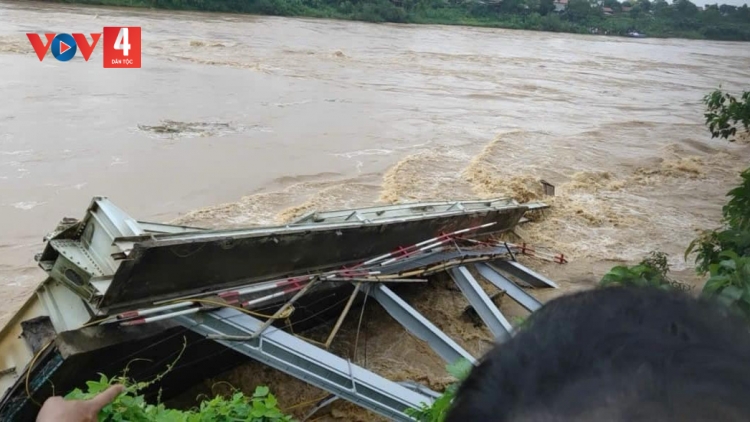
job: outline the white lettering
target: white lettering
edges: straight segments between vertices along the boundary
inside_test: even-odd
[[[128,30],[129,29],[125,27],[120,29],[120,31],[115,42],[114,49],[123,51],[123,56],[127,57],[128,53],[132,46],[129,43]]]

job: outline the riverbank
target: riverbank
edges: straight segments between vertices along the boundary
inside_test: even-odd
[[[422,0],[370,0],[366,1],[310,0],[258,0],[246,2],[237,2],[218,0],[47,0],[51,2],[217,12],[321,18],[375,22],[458,25],[587,34],[600,34],[626,36],[634,31],[654,38],[678,38],[735,41],[750,41],[750,13],[747,6],[732,9],[732,13],[720,13],[718,8],[703,10],[686,0],[670,5],[642,1],[630,10],[612,14],[583,0],[572,0],[564,11],[555,12],[552,0],[517,0],[498,3],[481,3],[477,2],[451,3]]]

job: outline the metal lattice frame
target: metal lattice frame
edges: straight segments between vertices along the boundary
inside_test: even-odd
[[[418,385],[406,385],[388,380],[327,351],[274,327],[262,328],[269,325],[237,310],[228,308],[186,315],[173,314],[175,320],[190,330],[214,340],[225,346],[349,401],[393,420],[412,420],[404,411],[434,402],[435,394]],[[137,237],[148,236],[152,233],[179,233],[192,239],[218,235],[194,228],[137,222],[105,198],[95,198],[80,228],[81,241],[72,246],[60,240],[49,243],[88,279],[85,286],[77,286],[60,276],[61,280],[82,296],[88,298],[103,295],[120,260],[128,255]],[[376,299],[383,308],[407,330],[425,342],[448,364],[463,358],[475,364],[475,358],[383,283],[369,283],[361,290]],[[514,261],[497,260],[492,265],[480,263],[474,265],[479,274],[532,312],[540,308],[541,303],[509,279],[503,272],[514,276],[535,287],[558,287],[554,282]],[[490,299],[466,266],[461,265],[447,270],[462,292],[499,342],[509,339],[512,334],[512,326]],[[325,217],[312,215],[309,222],[303,219],[286,228],[330,220],[329,227],[370,221],[369,212],[384,221],[395,218],[372,210],[325,213]],[[455,213],[473,207],[491,207],[493,203],[475,202],[436,203],[442,214]],[[417,267],[420,262],[446,257],[437,255],[403,260],[391,266]],[[472,251],[455,251],[461,260],[472,256]],[[79,255],[90,249],[91,255]]]
[[[498,341],[502,342],[510,339],[512,331],[512,325],[505,317],[495,305],[473,276],[465,266],[461,266],[450,269],[449,272],[453,279],[476,312]]]
[[[541,308],[542,304],[538,300],[490,266],[482,263],[478,263],[474,266],[480,274],[498,288],[505,291],[507,295],[513,299],[529,311],[533,312]]]
[[[370,295],[398,322],[412,334],[424,341],[447,363],[452,363],[463,358],[475,363],[476,359],[469,353],[407,303],[385,285],[380,283],[370,286]]]
[[[420,407],[422,403],[431,404],[433,399],[380,376],[316,346],[274,327],[270,327],[257,337],[252,337],[264,323],[235,309],[221,309],[216,311],[198,315],[180,316],[176,318],[179,323],[195,332],[213,339],[223,345],[272,367],[388,418],[399,421],[409,421],[413,419],[405,414],[406,409]]]

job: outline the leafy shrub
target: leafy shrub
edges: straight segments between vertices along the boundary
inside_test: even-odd
[[[419,409],[408,409],[406,413],[410,416],[421,422],[443,422],[447,415],[459,386],[461,382],[467,378],[473,367],[472,363],[465,359],[461,359],[446,367],[447,371],[459,381],[448,386],[444,392],[434,401],[432,405],[423,404]]]
[[[730,228],[726,228],[722,230],[708,230],[703,232],[695,239],[691,243],[688,247],[685,254],[686,259],[691,254],[695,253],[696,271],[702,275],[708,273],[711,265],[720,263],[722,259],[721,253],[725,251],[734,251],[741,256],[746,256],[750,255],[750,231]]]
[[[742,257],[731,251],[724,251],[719,254],[720,261],[709,265],[710,278],[707,281],[703,291],[704,296],[717,299],[721,303],[727,306],[734,311],[750,318],[750,257]]]
[[[750,319],[750,169],[746,169],[741,175],[743,181],[740,186],[731,190],[728,194],[731,198],[727,204],[722,208],[724,224],[721,229],[704,232],[690,244],[686,251],[686,257],[695,251],[696,271],[700,274],[710,273],[710,277],[704,286],[703,294],[708,297],[716,299],[734,311],[739,313]]]
[[[669,267],[666,254],[658,251],[653,251],[637,265],[631,267],[627,266],[616,266],[603,276],[600,285],[604,287],[615,285],[626,285],[640,287],[656,287],[662,289],[672,289],[687,290],[687,286],[668,277]]]
[[[718,137],[733,141],[739,125],[743,126],[745,130],[750,130],[750,91],[744,92],[739,100],[729,93],[723,93],[720,89],[715,91],[705,96],[703,100],[707,107],[707,111],[704,115],[705,119],[713,138]]]
[[[741,185],[729,191],[727,195],[731,198],[722,209],[723,217],[723,225],[721,229],[705,231],[688,246],[685,255],[686,260],[690,254],[695,253],[696,269],[700,275],[709,272],[711,264],[718,264],[723,260],[721,254],[725,251],[733,251],[739,256],[750,256],[750,167],[741,174],[742,181]]]
[[[750,230],[750,168],[741,173],[742,183],[737,187],[729,191],[727,195],[732,198],[722,209],[723,216],[728,226],[737,230],[745,231]]]
[[[720,229],[705,231],[688,246],[685,255],[686,260],[690,254],[695,253],[696,271],[700,274],[711,274],[702,291],[703,296],[715,299],[726,305],[732,310],[741,314],[750,320],[750,167],[741,173],[742,184],[728,192],[729,202],[722,208],[723,224]],[[736,133],[738,125],[742,125],[747,130],[750,125],[750,92],[744,92],[739,101],[729,94],[717,90],[703,98],[707,108],[706,123],[713,137],[719,137],[731,140]]]

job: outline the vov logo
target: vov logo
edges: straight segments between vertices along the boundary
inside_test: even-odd
[[[75,55],[79,48],[85,61],[88,61],[95,47],[101,36],[101,33],[91,33],[92,42],[90,44],[83,33],[66,34],[68,33],[54,34],[49,33],[44,34],[47,40],[46,45],[38,34],[30,33],[26,33],[27,36],[40,61],[43,61],[46,54],[51,48],[53,56],[58,60],[64,62],[71,60]]]
[[[45,33],[46,44],[39,34],[30,33],[26,34],[32,46],[40,61],[44,60],[46,53],[51,50],[52,54],[58,61],[65,62],[70,61],[79,50],[84,60],[88,61],[103,33],[103,68],[141,68],[141,27],[104,27],[102,33],[90,33],[91,43],[83,33],[61,34]]]

